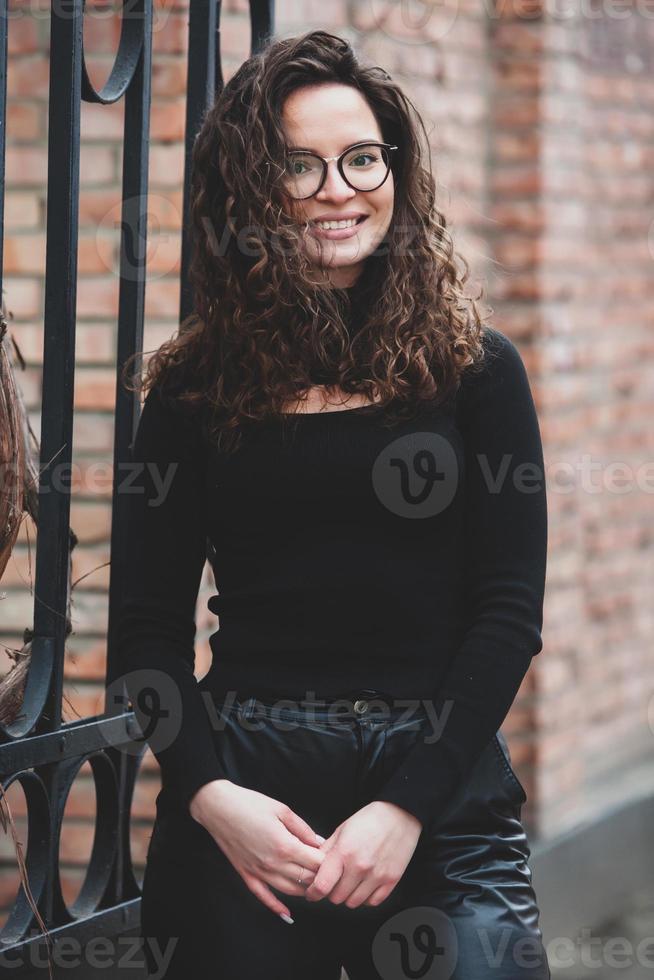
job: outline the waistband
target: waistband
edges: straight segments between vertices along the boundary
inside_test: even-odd
[[[360,688],[346,692],[340,696],[295,698],[291,697],[279,697],[275,699],[260,696],[240,697],[228,696],[215,705],[222,714],[233,714],[245,720],[260,718],[275,718],[301,722],[338,724],[354,720],[381,725],[400,720],[421,720],[427,717],[423,702],[416,698],[399,698],[386,692],[368,688]]]

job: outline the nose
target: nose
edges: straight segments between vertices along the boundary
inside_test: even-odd
[[[357,192],[347,184],[342,177],[338,169],[337,160],[327,162],[327,175],[322,188],[316,195],[316,199],[323,200],[325,199],[342,201],[351,199]]]

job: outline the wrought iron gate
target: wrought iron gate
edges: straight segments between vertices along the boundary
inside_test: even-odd
[[[83,44],[84,0],[54,0],[51,11],[45,299],[39,502],[32,655],[21,716],[9,727],[0,726],[0,773],[4,789],[18,779],[27,799],[28,840],[26,867],[30,890],[55,949],[61,938],[72,939],[82,951],[92,939],[108,941],[97,962],[112,963],[96,971],[83,955],[77,968],[72,957],[64,957],[66,977],[137,977],[143,968],[128,967],[127,948],[116,941],[138,927],[141,893],[131,865],[129,833],[131,798],[141,756],[122,751],[135,716],[106,697],[104,714],[69,723],[61,723],[68,579],[70,492],[53,479],[52,459],[69,471],[72,460],[73,404],[75,352],[81,100],[109,105],[125,98],[114,446],[111,549],[106,687],[116,678],[116,659],[112,635],[118,600],[117,570],[121,566],[126,542],[123,509],[116,487],[139,416],[138,394],[126,392],[119,382],[119,372],[130,353],[142,350],[144,313],[149,127],[151,94],[152,0],[124,0],[119,46],[109,78],[98,92],[87,73]],[[223,85],[220,51],[220,0],[189,0],[186,128],[180,321],[192,311],[187,281],[189,164],[192,144],[205,108]],[[68,792],[81,766],[88,760],[95,780],[97,811],[93,848],[84,882],[73,907],[64,902],[58,868],[59,837]],[[0,969],[10,969],[12,977],[47,977],[48,945],[21,884],[12,913],[0,935]],[[0,0],[0,276],[4,227],[4,178],[8,17],[7,0]],[[261,49],[273,32],[274,0],[250,0],[251,53]]]

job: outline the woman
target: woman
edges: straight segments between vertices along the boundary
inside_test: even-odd
[[[384,70],[360,64],[345,39],[320,31],[274,42],[239,68],[207,114],[193,150],[194,317],[149,360],[144,384],[148,389],[133,448],[137,491],[128,495],[130,542],[118,639],[128,690],[163,775],[143,885],[142,934],[151,976],[337,980],[343,966],[350,980],[420,975],[470,980],[549,978],[520,813],[526,799],[499,731],[534,655],[540,651],[546,554],[546,500],[539,428],[524,365],[513,343],[498,328],[482,326],[474,301],[464,296],[444,218],[437,208],[420,115]],[[210,638],[213,666],[198,684],[193,676],[196,599],[208,549],[219,593],[208,601],[220,624]]]

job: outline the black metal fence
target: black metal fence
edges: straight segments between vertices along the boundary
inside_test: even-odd
[[[0,967],[15,977],[127,977],[143,975],[132,949],[117,942],[139,927],[140,893],[130,857],[130,804],[142,752],[125,751],[126,737],[138,735],[132,712],[126,712],[120,698],[106,697],[104,714],[62,724],[62,700],[69,582],[70,488],[62,487],[61,474],[71,468],[75,358],[81,100],[109,105],[125,98],[116,383],[111,549],[106,684],[108,691],[117,674],[113,627],[119,599],[119,572],[125,552],[125,520],[117,487],[140,412],[138,395],[124,391],[118,374],[127,357],[143,347],[152,48],[152,0],[124,0],[120,42],[111,72],[101,90],[95,89],[86,67],[83,42],[84,0],[54,0],[51,11],[45,296],[39,502],[32,651],[22,713],[10,727],[0,726],[0,773],[4,790],[18,780],[26,796],[28,840],[25,860],[30,892],[48,932],[47,940],[22,885],[0,937]],[[189,163],[192,145],[205,109],[223,85],[220,51],[220,0],[190,0],[186,125],[180,321],[192,311],[187,279]],[[82,765],[89,762],[96,788],[97,812],[93,846],[83,885],[72,907],[65,902],[59,876],[59,840],[68,793]],[[4,233],[4,180],[8,18],[7,0],[0,0],[0,276]],[[259,51],[273,32],[274,0],[250,0],[251,52]],[[104,947],[96,946],[96,966],[83,954],[92,941],[105,940]],[[66,956],[55,955],[66,946]]]

